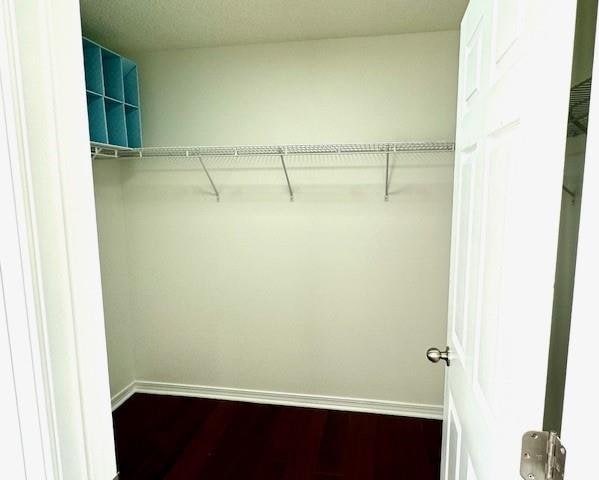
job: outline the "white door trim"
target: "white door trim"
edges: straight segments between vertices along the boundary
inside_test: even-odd
[[[13,0],[0,3],[0,162],[0,222],[2,233],[0,240],[0,286],[1,304],[5,309],[1,312],[3,337],[0,349],[4,349],[2,360],[6,375],[1,378],[7,394],[1,396],[3,421],[2,454],[6,454],[1,463],[2,474],[12,478],[36,478],[48,480],[60,478],[61,464],[57,440],[51,384],[49,380],[49,369],[47,343],[43,326],[44,310],[34,276],[35,252],[31,247],[31,236],[34,232],[27,195],[29,183],[26,168],[28,157],[20,82],[20,74]],[[17,430],[12,430],[7,426],[13,422]]]
[[[23,204],[23,211],[18,223],[31,261],[28,269],[32,282],[29,295],[35,310],[40,340],[31,339],[30,351],[39,353],[40,378],[36,382],[37,387],[45,386],[47,413],[50,435],[50,450],[56,479],[111,480],[116,476],[116,467],[110,403],[92,173],[89,151],[79,5],[77,0],[6,0],[0,3],[11,28],[4,21],[0,37],[9,36],[10,74],[17,98],[14,123],[21,145],[18,160],[22,175],[13,179]]]

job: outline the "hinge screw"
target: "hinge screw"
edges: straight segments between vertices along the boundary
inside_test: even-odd
[[[529,473],[531,474],[527,474],[529,475],[527,476],[529,480],[535,480],[536,477],[535,476],[533,473]]]

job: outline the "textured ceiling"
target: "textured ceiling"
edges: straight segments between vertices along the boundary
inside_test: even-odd
[[[457,29],[468,0],[81,0],[81,10],[84,34],[113,48],[131,52],[210,46],[377,35]]]

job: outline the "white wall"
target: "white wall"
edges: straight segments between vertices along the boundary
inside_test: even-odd
[[[457,71],[457,32],[433,33],[230,47],[158,52],[136,56],[140,66],[144,145],[198,145],[381,141],[413,139],[450,139],[454,138]]]
[[[290,175],[296,190],[296,202],[289,202],[283,175],[275,159],[207,160],[223,198],[216,204],[204,175],[193,160],[160,160],[128,161],[100,168],[121,168],[125,229],[111,221],[100,224],[100,238],[111,238],[111,247],[102,246],[103,282],[108,285],[121,254],[109,253],[121,243],[127,254],[136,378],[145,380],[434,404],[442,404],[443,369],[428,364],[423,353],[430,345],[444,345],[447,303],[453,157],[449,154],[404,156],[394,165],[391,202],[383,202],[384,169],[381,157],[290,160]],[[457,32],[157,52],[134,56],[140,67],[145,145],[359,142],[395,140],[450,140],[454,138],[458,40]],[[109,338],[123,334],[109,326],[121,318],[107,320]],[[120,317],[121,308],[106,306],[107,315]],[[120,369],[111,361],[111,372]]]
[[[101,266],[105,322],[107,334],[107,344],[110,384],[110,392],[114,395],[128,386],[135,380],[135,366],[133,352],[133,339],[134,331],[131,324],[130,307],[130,286],[127,247],[127,230],[123,200],[120,161],[116,159],[105,159],[93,162],[94,184]]]

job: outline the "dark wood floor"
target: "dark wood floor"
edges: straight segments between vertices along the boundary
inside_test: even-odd
[[[136,394],[114,412],[115,433],[120,480],[168,479],[241,480],[250,479],[271,480],[439,480],[441,422],[400,417],[299,408],[181,397]]]

